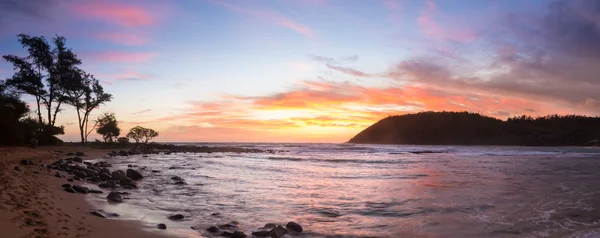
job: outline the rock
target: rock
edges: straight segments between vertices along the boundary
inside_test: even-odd
[[[90,190],[89,188],[88,193],[101,194],[103,193],[103,191],[91,189]]]
[[[72,173],[79,178],[86,178],[86,173],[82,171],[73,171]]]
[[[161,171],[157,170],[153,170],[150,172],[155,173],[159,173]]]
[[[108,183],[101,183],[97,185],[99,186],[97,187],[104,188],[113,188],[114,186],[114,184],[112,185]]]
[[[137,188],[137,184],[131,179],[126,177],[124,178],[123,178],[119,181],[121,186],[124,188]]]
[[[220,231],[220,230],[219,228],[215,226],[212,226],[206,229],[206,230],[212,233],[216,233]]]
[[[71,193],[75,193],[75,190],[73,188],[69,187],[70,188],[64,188],[64,191]]]
[[[278,226],[277,225],[277,224],[272,223],[268,223],[261,229],[272,229]]]
[[[70,188],[73,186],[70,184],[63,184],[62,187],[65,188]]]
[[[167,229],[166,225],[162,223],[158,224],[157,223],[157,228],[163,230]]]
[[[178,181],[173,184],[177,185],[184,185],[188,184],[184,181]]]
[[[213,213],[210,215],[214,216],[218,216],[222,214],[218,213]]]
[[[170,180],[179,181],[183,181],[184,179],[178,176],[174,176],[170,178],[172,179]]]
[[[39,174],[39,172],[37,171],[33,171],[33,174]]]
[[[184,219],[184,216],[180,214],[176,214],[176,215],[169,216],[168,219],[178,221],[176,220],[180,220]]]
[[[273,238],[279,238],[284,236],[287,232],[287,230],[282,226],[279,225],[272,230],[271,229],[270,236]]]
[[[120,180],[125,177],[126,177],[125,172],[121,170],[116,170],[111,173],[112,180]]]
[[[232,238],[244,238],[248,236],[244,233],[240,231],[235,231],[229,236]]]
[[[126,176],[130,178],[135,181],[137,181],[143,179],[143,176],[138,171],[131,169],[127,169]]]
[[[75,153],[70,152],[65,155],[69,156],[73,156],[74,154]]]
[[[262,230],[261,231],[257,231],[250,233],[254,236],[259,237],[269,237],[271,233],[271,231],[269,230]]]
[[[74,157],[73,160],[75,162],[79,162],[79,163],[83,162],[83,159],[80,157]]]
[[[14,168],[15,171],[21,171],[20,167],[16,166]]]
[[[103,218],[119,217],[119,215],[115,213],[110,213],[106,212],[103,210],[97,210],[90,212],[90,214]]]
[[[75,155],[78,156],[85,156],[87,155],[83,152],[76,152]]]
[[[34,163],[30,160],[22,160],[19,162],[23,165],[34,165]]]
[[[67,181],[71,182],[75,181],[71,178],[67,179]]]
[[[123,198],[122,197],[119,193],[115,192],[110,192],[108,196],[107,197],[108,200],[112,202],[120,203],[123,202]]]
[[[109,174],[105,173],[100,173],[99,176],[100,180],[103,181],[107,181],[112,179],[112,178]]]
[[[86,187],[78,185],[73,185],[72,187],[75,191],[79,193],[86,194],[89,192],[89,189]]]
[[[110,176],[111,173],[109,169],[105,168],[103,168],[99,170],[98,173],[100,174],[104,173]]]
[[[119,157],[120,156],[128,156],[128,155],[127,151],[121,150],[118,152]]]
[[[62,178],[65,177],[61,174],[57,172],[56,172],[54,176],[58,178]]]
[[[229,223],[227,224],[219,225],[219,228],[222,229],[233,229],[237,228],[237,225],[235,224]]]
[[[302,226],[294,222],[288,222],[286,226],[286,228],[292,231],[298,232],[299,233],[303,231],[303,230]]]

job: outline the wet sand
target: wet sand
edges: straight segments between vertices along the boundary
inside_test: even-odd
[[[93,209],[85,199],[85,195],[68,193],[62,190],[61,185],[67,182],[65,178],[54,178],[55,171],[49,171],[40,164],[48,164],[60,158],[67,158],[68,156],[54,152],[61,149],[64,153],[81,151],[87,154],[83,159],[93,159],[106,155],[109,150],[70,146],[61,146],[59,147],[42,147],[35,149],[23,147],[0,147],[0,224],[1,236],[9,238],[18,237],[168,237],[166,232],[155,228],[151,229],[136,221],[120,219],[105,219],[89,214]],[[25,166],[19,163],[24,159],[32,160],[36,165]],[[17,165],[20,171],[14,170]]]

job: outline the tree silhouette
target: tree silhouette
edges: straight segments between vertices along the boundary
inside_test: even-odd
[[[96,132],[102,136],[104,140],[104,142],[111,142],[109,143],[115,142],[120,134],[120,129],[118,126],[118,121],[117,121],[114,113],[105,113],[103,114],[97,118],[96,123],[97,123]]]
[[[3,58],[7,61],[12,64],[16,72],[6,83],[16,88],[22,92],[33,96],[36,100],[38,112],[38,120],[41,124],[43,121],[40,105],[44,105],[47,113],[46,121],[47,125],[54,126],[56,121],[57,114],[61,111],[61,107],[68,99],[65,94],[65,89],[74,86],[68,84],[73,82],[70,78],[73,76],[81,62],[71,50],[65,47],[66,39],[58,36],[53,39],[54,47],[53,49],[44,37],[34,37],[24,34],[18,34],[18,40],[23,47],[27,49],[28,53],[28,57],[21,57],[13,55],[4,55]]]
[[[130,129],[129,134],[128,132],[127,137],[133,139],[136,143],[136,147],[141,142],[145,144],[146,144],[153,138],[158,136],[158,132],[152,129],[139,126]]]

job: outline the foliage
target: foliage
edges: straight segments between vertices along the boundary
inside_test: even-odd
[[[146,144],[153,138],[158,136],[158,132],[152,129],[139,126],[130,129],[129,134],[128,132],[127,137],[132,139],[138,144],[141,142],[145,144]]]
[[[96,132],[102,136],[104,140],[104,142],[111,142],[109,143],[115,142],[120,134],[121,129],[118,126],[118,121],[117,121],[114,113],[105,113],[103,114],[97,118],[96,123],[97,124],[96,128]]]
[[[13,65],[15,72],[13,76],[7,80],[7,85],[13,87],[23,93],[28,94],[34,97],[36,101],[38,120],[40,124],[44,122],[41,110],[41,104],[46,108],[46,123],[51,126],[55,125],[57,113],[61,111],[61,107],[68,99],[66,96],[65,91],[69,88],[75,87],[71,79],[77,70],[77,66],[82,63],[71,50],[65,47],[66,38],[62,37],[58,37],[53,38],[54,47],[51,46],[44,37],[34,37],[24,34],[20,34],[17,39],[23,47],[27,49],[28,53],[28,57],[21,57],[14,55],[4,55],[3,58]]]
[[[99,81],[79,68],[82,62],[72,50],[66,47],[66,41],[64,37],[57,36],[52,39],[53,46],[43,37],[34,37],[24,34],[20,34],[17,39],[29,54],[25,58],[14,55],[3,55],[4,59],[13,65],[14,73],[12,77],[7,80],[6,85],[21,93],[33,96],[36,101],[38,123],[49,125],[42,130],[46,133],[61,131],[55,125],[57,115],[65,104],[75,106],[78,116],[78,125],[82,142],[87,142],[87,137],[94,129],[88,130],[89,115],[92,111],[112,99],[112,95],[105,93]],[[41,105],[45,106],[47,114],[45,120],[42,114]]]
[[[421,112],[421,113],[387,117],[362,131],[348,142],[355,143],[400,144],[445,144],[468,145],[522,145],[541,146],[588,145],[597,144],[600,137],[600,117],[590,117],[571,115],[560,116],[556,115],[535,118],[526,116],[515,117],[504,121],[474,113],[462,112]]]
[[[129,138],[125,137],[119,137],[117,140],[119,144],[128,144],[129,142]]]

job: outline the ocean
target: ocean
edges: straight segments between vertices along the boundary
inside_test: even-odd
[[[150,229],[160,222],[168,226],[167,232],[175,237],[214,237],[205,229],[211,226],[236,221],[247,235],[268,223],[286,224],[289,220],[301,224],[305,231],[299,237],[600,237],[600,148],[542,147],[360,145],[356,144],[231,144],[197,144],[212,146],[229,146],[286,151],[273,154],[267,153],[177,153],[157,155],[103,158],[114,166],[110,169],[127,169],[129,165],[134,166],[146,177],[139,182],[140,189],[128,190],[130,199],[120,204],[107,204],[105,194],[89,198],[90,202],[105,210],[118,213],[126,219],[140,220]],[[183,221],[169,221],[166,216],[181,213],[186,217]],[[185,185],[175,185],[172,176],[178,176],[187,181]]]

